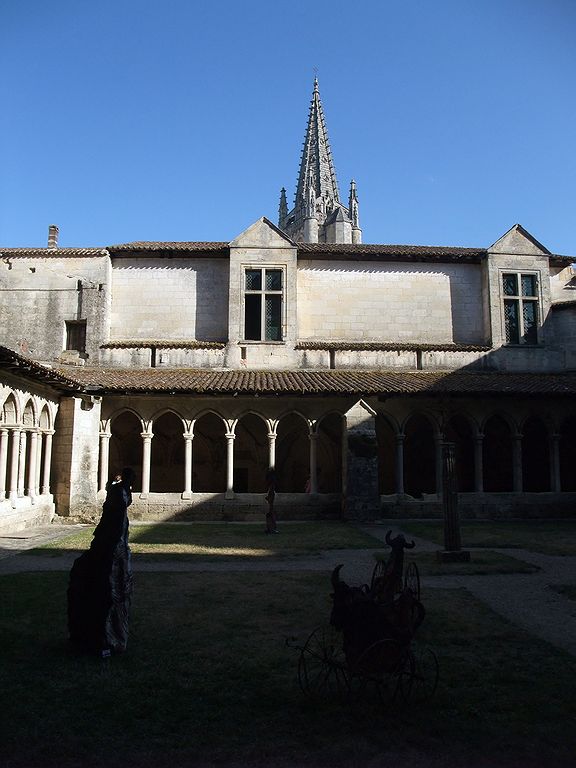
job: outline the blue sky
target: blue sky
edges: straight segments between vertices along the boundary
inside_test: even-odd
[[[316,67],[342,199],[347,199],[350,178],[357,180],[364,242],[433,245],[488,246],[518,221],[554,253],[576,255],[576,2],[572,0],[357,0],[353,2],[294,0],[290,3],[165,0],[0,0],[0,243],[5,246],[45,245],[49,223],[59,224],[61,246],[97,246],[137,240],[230,240],[263,214],[276,222],[280,187],[285,186],[292,201]]]

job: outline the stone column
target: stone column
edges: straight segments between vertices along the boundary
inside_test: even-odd
[[[35,496],[36,472],[36,465],[38,441],[38,433],[35,431],[30,431],[30,446],[28,470],[26,493],[33,500]]]
[[[434,438],[435,446],[435,491],[439,501],[441,498],[443,486],[443,437],[441,434],[437,433]]]
[[[20,431],[17,427],[11,430],[12,436],[11,465],[10,464],[9,492],[9,497],[13,502],[14,506],[18,495],[18,474],[19,464],[20,442]]]
[[[235,435],[233,431],[227,431],[225,436],[227,441],[227,481],[225,499],[234,499],[234,445]]]
[[[479,433],[474,436],[474,476],[475,492],[480,493],[484,493],[483,482],[483,440],[484,436],[483,433]]]
[[[552,433],[549,445],[550,457],[550,487],[553,492],[561,492],[560,460],[559,446],[561,435],[557,433]]]
[[[460,525],[458,509],[458,494],[456,488],[455,453],[455,444],[450,442],[443,442],[440,447],[442,455],[442,482],[440,489],[442,500],[444,523],[444,550],[437,553],[438,559],[444,562],[470,561],[470,552],[461,549]]]
[[[42,461],[43,445],[45,442],[43,433],[40,431],[38,431],[37,447],[36,454],[36,458],[35,487],[35,495],[38,496],[41,494],[41,481]]]
[[[50,475],[52,455],[52,437],[54,433],[54,430],[45,431],[44,460],[42,484],[42,495],[49,494],[51,493],[50,485]]]
[[[23,497],[25,489],[25,477],[26,459],[27,437],[27,433],[24,431],[20,431],[20,440],[18,450],[19,457],[18,458],[18,470],[17,493],[18,497]]]
[[[192,495],[192,478],[193,456],[193,438],[194,436],[192,432],[185,432],[183,435],[185,442],[185,465],[184,488],[182,498],[186,499],[190,499]]]
[[[142,482],[140,498],[147,498],[150,491],[150,478],[151,456],[151,441],[153,437],[153,434],[144,432],[140,434],[143,440],[142,478]]]
[[[268,438],[268,453],[269,457],[268,462],[268,469],[275,469],[275,454],[276,434],[273,432],[269,432],[267,436]]]
[[[317,488],[317,446],[318,434],[314,426],[310,425],[310,430],[309,436],[310,446],[309,456],[310,468],[310,493],[315,495],[318,491]]]
[[[404,495],[404,443],[405,437],[404,433],[395,434],[396,448],[396,465],[395,469],[396,479],[396,495]]]
[[[7,483],[7,468],[8,446],[8,429],[1,429],[0,432],[0,502],[5,498]]]
[[[522,477],[522,433],[516,432],[513,436],[513,492],[522,492],[523,488]]]
[[[98,491],[105,491],[108,480],[109,472],[109,442],[112,434],[106,431],[102,431],[98,434],[100,439],[99,446],[99,476]]]

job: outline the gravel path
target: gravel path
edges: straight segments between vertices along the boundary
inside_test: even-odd
[[[552,586],[576,585],[576,556],[551,556],[518,549],[495,549],[495,551],[538,566],[541,570],[532,574],[517,574],[473,576],[451,575],[423,578],[423,588],[464,588],[506,619],[576,657],[576,602],[558,593]],[[184,561],[158,562],[134,560],[134,572],[222,572],[234,570],[259,572],[266,571],[330,571],[337,565],[343,562],[342,578],[352,584],[369,582],[374,564],[373,550],[344,549],[325,551],[314,557],[301,556],[261,561],[212,562],[208,561],[192,563]],[[54,525],[0,538],[0,574],[34,571],[68,571],[78,553],[54,557],[38,557],[25,555],[26,550],[89,526]],[[365,525],[361,529],[383,541],[388,527],[381,525]],[[426,540],[415,539],[418,552],[439,550],[438,546]]]

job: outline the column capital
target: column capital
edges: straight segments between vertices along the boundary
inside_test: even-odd
[[[190,441],[193,440],[194,436],[194,433],[192,432],[185,432],[184,431],[183,436],[186,441]]]
[[[141,435],[142,439],[146,442],[151,440],[154,436],[155,435],[151,432],[142,432]]]

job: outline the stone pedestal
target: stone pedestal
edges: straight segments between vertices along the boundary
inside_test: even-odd
[[[380,500],[378,482],[378,446],[375,425],[375,415],[361,401],[346,413],[346,439],[345,443],[346,453],[345,513],[348,518],[367,520],[376,518],[380,513]]]

